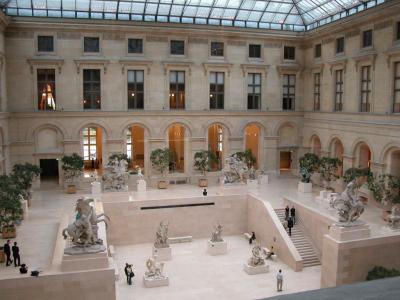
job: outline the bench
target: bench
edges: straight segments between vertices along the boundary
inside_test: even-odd
[[[277,260],[277,256],[278,255],[274,254],[270,256],[269,259],[276,262]],[[270,253],[271,252],[269,248],[265,247],[263,249],[266,253]]]
[[[115,249],[113,245],[109,245],[109,248],[108,246],[110,256],[113,257],[115,256]]]
[[[251,234],[247,233],[245,233],[243,234],[245,238],[249,241],[251,237]]]
[[[192,242],[192,236],[183,236],[181,237],[174,237],[168,238],[168,242],[172,244],[178,243],[191,242]]]

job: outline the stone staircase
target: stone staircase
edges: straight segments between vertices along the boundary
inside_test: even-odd
[[[321,264],[319,259],[311,243],[305,235],[303,229],[297,218],[296,225],[292,228],[292,232],[291,239],[294,245],[298,251],[303,260],[303,267],[309,267],[319,265]],[[274,209],[281,222],[284,222],[285,218],[285,209]]]

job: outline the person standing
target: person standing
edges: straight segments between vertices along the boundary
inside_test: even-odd
[[[290,217],[288,221],[289,235],[290,237],[291,235],[291,230],[294,224],[293,221],[294,220]]]
[[[278,271],[280,272],[278,272],[276,277],[277,279],[277,290],[278,292],[282,291],[283,279],[283,275],[281,270]]]
[[[252,244],[253,241],[256,240],[255,232],[253,231],[252,230],[252,234],[249,240],[249,244]]]
[[[127,263],[126,264],[125,269],[124,269],[127,279],[127,283],[128,285],[132,285],[132,277],[134,277],[134,273],[132,269],[132,265],[131,265]]]
[[[17,246],[17,242],[14,242],[14,246],[12,246],[12,252],[14,260],[14,263],[15,267],[20,266],[20,260],[19,247]],[[17,263],[18,260],[18,265]]]
[[[289,206],[288,204],[285,209],[285,220],[288,220],[289,216],[289,209],[290,211]]]
[[[7,266],[11,265],[13,261],[11,259],[11,253],[10,242],[11,244],[10,240],[6,240],[8,241],[4,244],[4,246],[3,250],[5,255],[6,255],[6,266]]]
[[[295,224],[295,213],[296,211],[293,205],[292,208],[290,210],[290,214],[293,221],[293,224]]]

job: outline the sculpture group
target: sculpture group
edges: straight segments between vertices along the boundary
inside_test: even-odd
[[[218,224],[214,226],[214,229],[211,235],[211,242],[215,243],[218,242],[223,242],[222,234],[222,230],[223,228],[221,224]]]
[[[128,176],[127,169],[128,162],[123,159],[119,160],[116,158],[109,161],[105,168],[105,173],[102,177],[103,189],[106,190],[116,191],[125,189],[127,185]]]
[[[148,270],[145,273],[145,278],[150,279],[161,279],[166,277],[163,274],[164,263],[163,262],[159,263],[158,264],[155,258],[149,258],[146,262],[146,266]]]
[[[92,199],[77,199],[75,209],[76,213],[75,220],[68,225],[68,227],[61,232],[65,240],[69,235],[75,248],[75,250],[65,249],[65,253],[69,254],[69,252],[76,254],[73,252],[83,252],[76,249],[77,248],[84,248],[84,253],[104,251],[103,241],[98,236],[98,223],[103,222],[107,225],[108,217],[104,214],[96,214],[94,207],[89,204],[95,201]]]
[[[253,246],[252,251],[252,255],[249,259],[248,261],[248,265],[254,267],[261,266],[265,265],[265,261],[268,255],[266,249],[261,247],[260,243],[257,243]]]
[[[159,226],[156,232],[156,238],[154,243],[154,247],[159,248],[165,248],[169,247],[168,236],[168,229],[169,223],[160,222]]]
[[[245,162],[238,158],[236,154],[225,159],[225,162],[223,170],[224,178],[224,182],[227,183],[244,182],[245,180],[248,176],[248,168]]]

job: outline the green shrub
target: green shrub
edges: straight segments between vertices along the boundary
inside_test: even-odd
[[[315,154],[311,153],[307,153],[299,159],[299,172],[301,176],[301,182],[308,183],[310,182],[310,179],[313,173],[317,170],[319,163],[319,157]]]
[[[395,269],[388,269],[384,267],[380,266],[375,266],[372,270],[368,272],[368,274],[366,278],[367,281],[373,280],[386,278],[400,276],[400,271]]]
[[[206,173],[205,172],[210,170],[211,164],[215,163],[219,162],[218,161],[215,154],[211,151],[207,150],[203,150],[195,152],[194,157],[194,165],[195,169],[200,171],[204,174]]]
[[[370,170],[367,168],[357,168],[353,167],[346,170],[343,177],[343,181],[346,183],[350,183],[352,181],[357,178],[366,176],[370,176],[371,174]]]
[[[81,176],[84,165],[84,161],[82,157],[76,153],[71,154],[73,155],[64,155],[62,158],[62,168],[64,171],[64,175],[66,180],[71,182],[75,179]]]
[[[234,156],[236,155],[239,159],[245,163],[249,169],[255,165],[257,160],[255,156],[252,153],[251,149],[248,149],[244,151],[240,151],[233,154],[230,156]]]
[[[152,151],[150,156],[150,160],[152,164],[153,167],[160,172],[163,176],[165,175],[165,171],[169,168],[170,163],[172,160],[172,154],[169,148],[165,148],[163,149],[159,148]]]

